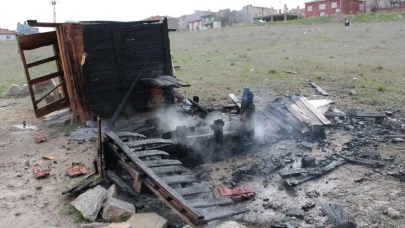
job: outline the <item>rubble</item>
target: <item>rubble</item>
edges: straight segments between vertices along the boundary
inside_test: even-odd
[[[72,133],[69,139],[70,141],[81,142],[89,141],[92,138],[96,138],[97,136],[97,128],[79,128]]]
[[[253,191],[250,189],[246,187],[235,187],[231,189],[224,187],[218,187],[213,190],[214,193],[217,198],[221,197],[225,197],[230,198],[234,201],[239,201],[249,199],[253,197],[254,195]]]
[[[84,218],[89,221],[95,221],[98,213],[101,208],[104,198],[107,193],[106,189],[100,186],[96,186],[95,188],[89,190],[82,194],[73,201],[70,203],[79,211],[80,211]]]
[[[132,215],[127,221],[127,223],[131,224],[131,228],[166,228],[167,226],[167,220],[155,213],[137,213],[139,214]]]
[[[103,209],[102,216],[106,221],[115,221],[128,217],[128,219],[131,215],[135,214],[135,207],[134,205],[120,200],[115,198],[109,197],[111,198],[108,198],[106,203]]]
[[[34,174],[34,176],[38,179],[45,177],[48,177],[50,175],[48,171],[42,170],[38,168],[34,168],[33,170]]]
[[[127,223],[129,222],[115,223],[103,223],[93,222],[95,223],[84,224],[80,225],[80,228],[132,228],[131,224]]]
[[[351,221],[350,220],[349,216],[341,205],[333,203],[326,203],[328,204],[323,204],[322,207],[323,214],[327,216],[327,223],[336,227],[355,228],[358,226],[353,222]]]
[[[72,167],[67,170],[67,173],[69,177],[75,177],[81,175],[87,174],[89,172],[87,168],[84,164],[78,163],[72,163]]]
[[[302,219],[304,218],[304,210],[297,208],[288,208],[285,212],[286,216],[299,218]]]

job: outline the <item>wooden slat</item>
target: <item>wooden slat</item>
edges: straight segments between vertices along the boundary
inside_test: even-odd
[[[51,32],[42,33],[27,35],[19,36],[17,37],[19,45],[22,50],[30,50],[45,46],[48,46],[57,43],[57,39],[55,31]]]
[[[63,75],[64,75],[64,72],[63,71],[59,71],[54,73],[53,73],[43,76],[33,79],[32,79],[28,82],[31,84],[37,84],[44,81],[49,80],[56,77]]]
[[[307,107],[297,96],[294,95],[290,97],[299,109],[299,110],[296,111],[302,112],[302,116],[303,115],[311,121],[310,124],[314,126],[324,125],[323,124]],[[290,106],[293,108],[295,108],[295,106]]]
[[[282,120],[283,120],[283,122],[291,126],[302,133],[304,133],[308,132],[308,129],[299,122],[292,114],[282,109],[282,108],[281,104],[269,103],[267,108],[265,109],[271,112]]]
[[[29,68],[43,64],[49,62],[57,60],[59,60],[58,56],[55,56],[51,57],[44,59],[34,62],[27,64],[27,68]]]
[[[321,113],[314,107],[309,103],[308,103],[306,98],[302,97],[298,97],[303,103],[315,116],[315,117],[325,125],[328,125],[332,123]]]
[[[58,23],[42,22],[37,22],[37,20],[27,20],[28,25],[34,27],[55,27],[62,24],[64,23]]]
[[[67,107],[69,107],[70,104],[68,99],[66,98],[62,98],[64,99],[60,99],[49,104],[48,105],[41,108],[37,109],[36,114],[35,112],[37,118],[43,117],[44,116],[50,113],[61,109]]]

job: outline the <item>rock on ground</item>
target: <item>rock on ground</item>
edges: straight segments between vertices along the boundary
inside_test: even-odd
[[[85,219],[91,221],[95,221],[97,217],[97,215],[100,209],[101,209],[102,203],[107,193],[106,189],[100,186],[98,186],[94,188],[89,190],[82,194],[73,201],[71,203],[77,210],[81,212],[81,213]]]
[[[132,228],[167,228],[167,220],[155,213],[142,213],[134,215],[129,219],[128,218],[127,223],[130,223]]]
[[[29,88],[27,84],[24,84],[22,88],[22,92],[26,94],[29,94]]]
[[[113,184],[108,188],[107,193],[107,197],[110,198],[117,198],[117,189],[115,184]]]
[[[9,87],[9,88],[7,92],[7,95],[10,96],[15,96],[20,95],[22,94],[22,90],[19,85],[13,84]]]
[[[104,220],[110,221],[114,221],[126,216],[128,217],[134,214],[135,214],[135,207],[134,205],[115,198],[109,197],[104,207],[102,216]]]
[[[400,212],[390,207],[389,209],[388,207],[388,213],[389,217],[394,218],[398,218],[400,216]]]
[[[210,223],[205,227],[208,228],[247,228],[247,227],[235,221],[224,221],[226,222],[220,221],[215,221]],[[191,226],[189,225],[186,226],[182,228],[191,228]]]
[[[70,139],[72,141],[87,141],[91,139],[91,138],[95,138],[97,135],[97,128],[81,128],[76,130],[71,134]]]
[[[110,223],[112,224],[106,223],[100,223],[94,222],[96,223],[87,224],[83,224],[79,227],[82,228],[131,228],[131,226],[130,224],[126,222],[120,223]]]

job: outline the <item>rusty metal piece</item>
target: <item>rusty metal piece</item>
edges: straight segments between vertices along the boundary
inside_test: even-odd
[[[49,172],[48,172],[44,170],[42,170],[38,168],[34,168],[33,171],[36,178],[39,179],[44,177],[48,177],[50,175]]]
[[[213,191],[216,197],[225,197],[230,198],[234,201],[240,201],[244,199],[249,199],[253,197],[254,195],[253,191],[247,187],[238,187],[231,189],[223,186],[221,187],[215,188]]]
[[[46,142],[47,140],[46,136],[35,136],[34,139],[35,143],[37,143]]]

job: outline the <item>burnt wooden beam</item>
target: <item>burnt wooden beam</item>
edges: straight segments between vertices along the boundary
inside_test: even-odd
[[[147,64],[146,62],[142,68],[135,79],[132,83],[130,88],[125,95],[118,107],[116,111],[115,111],[110,123],[108,124],[111,126],[113,126],[119,115],[124,106],[133,90],[140,76],[141,76],[144,69]]]
[[[124,160],[130,159],[132,162],[128,163],[135,171],[139,172],[142,177],[141,181],[163,201],[167,205],[178,215],[185,221],[191,225],[196,225],[204,221],[204,216],[200,212],[190,205],[188,203],[178,192],[173,189],[168,185],[149,168],[136,156],[133,153],[129,147],[112,131],[105,132],[106,141],[111,147],[116,154]]]

